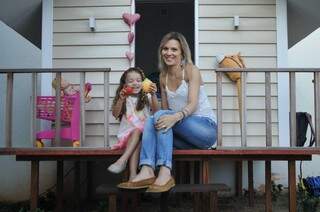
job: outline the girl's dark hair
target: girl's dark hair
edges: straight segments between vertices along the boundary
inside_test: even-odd
[[[135,72],[141,75],[142,81],[145,79],[145,74],[144,76],[143,70],[138,67],[132,67],[128,69],[122,74],[122,75],[120,79],[120,83],[116,91],[116,93],[115,97],[113,101],[112,107],[114,107],[120,97],[120,91],[122,90],[126,83],[126,80],[128,73]],[[136,109],[137,111],[141,111],[147,105],[148,107],[149,103],[148,98],[146,93],[141,89],[141,90],[138,95],[138,99]],[[117,119],[121,120],[122,116],[126,113],[126,101],[124,101],[122,107],[121,111],[118,117],[114,117]]]

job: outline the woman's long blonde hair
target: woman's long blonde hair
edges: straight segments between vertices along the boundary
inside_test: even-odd
[[[185,67],[188,64],[194,65],[193,64],[191,57],[191,52],[188,44],[185,38],[181,33],[177,32],[170,32],[163,37],[160,43],[158,50],[158,67],[161,73],[162,72],[166,72],[167,70],[167,66],[164,61],[161,53],[164,46],[169,40],[175,40],[179,42],[181,50],[182,56],[182,58],[181,65]]]

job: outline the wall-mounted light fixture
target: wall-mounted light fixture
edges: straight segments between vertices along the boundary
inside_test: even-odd
[[[96,26],[96,22],[94,17],[89,17],[89,26],[91,31],[95,31]]]
[[[238,28],[240,25],[240,17],[238,16],[234,16],[233,25],[234,23],[234,28],[237,29],[238,29]]]

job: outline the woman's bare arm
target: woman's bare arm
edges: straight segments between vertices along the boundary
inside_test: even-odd
[[[201,83],[201,77],[199,69],[196,66],[192,65],[188,65],[186,68],[186,72],[188,83],[188,100],[187,104],[183,109],[184,115],[191,115],[196,109],[198,105],[199,96],[199,92]]]
[[[168,105],[167,96],[165,87],[165,83],[163,82],[165,82],[164,78],[165,78],[164,74],[160,74],[160,83],[161,99],[161,107],[163,110],[167,110],[169,108]]]

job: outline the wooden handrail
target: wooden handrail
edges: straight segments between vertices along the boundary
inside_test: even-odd
[[[80,146],[85,137],[85,115],[84,98],[85,76],[85,72],[103,72],[105,77],[104,83],[105,89],[105,110],[107,115],[105,115],[105,126],[106,132],[105,137],[109,137],[108,127],[109,123],[108,111],[109,109],[109,72],[112,70],[109,68],[61,68],[31,69],[0,69],[0,74],[6,74],[7,76],[6,106],[5,111],[5,147],[10,148],[12,147],[12,117],[13,95],[13,89],[14,75],[22,73],[32,73],[32,93],[32,103],[30,126],[31,135],[30,138],[33,144],[34,144],[37,127],[36,120],[36,107],[37,85],[36,85],[38,73],[56,73],[57,82],[57,86],[56,90],[61,90],[61,73],[80,73],[80,128],[81,126],[80,135]],[[61,119],[61,113],[60,109],[61,101],[61,93],[56,91],[56,107],[55,138],[52,142],[52,146],[60,146]],[[109,146],[109,144],[105,144],[105,146]],[[107,138],[105,141],[109,142]]]
[[[242,72],[242,104],[240,109],[241,115],[241,142],[242,146],[247,146],[246,142],[247,138],[246,133],[246,72],[265,72],[265,90],[266,130],[266,146],[272,146],[272,131],[271,108],[271,78],[270,73],[275,72],[286,72],[290,73],[290,109],[291,113],[290,118],[290,124],[291,128],[290,133],[291,141],[290,143],[293,147],[296,143],[296,119],[295,114],[296,110],[295,105],[296,98],[295,85],[295,72],[314,73],[315,103],[316,147],[320,146],[320,96],[320,68],[237,68],[233,69],[229,68],[218,68],[214,70],[217,72],[217,118],[218,130],[217,134],[218,138],[218,146],[222,146],[222,73],[235,71]],[[109,76],[110,68],[49,68],[45,69],[0,69],[0,74],[7,74],[7,85],[5,129],[5,144],[7,148],[12,146],[11,136],[12,126],[12,105],[13,79],[15,74],[24,73],[32,73],[32,82],[36,82],[37,73],[55,73],[58,75],[65,72],[72,73],[80,73],[80,85],[81,99],[80,103],[81,113],[81,132],[80,143],[85,139],[85,120],[83,92],[85,76],[86,72],[104,72],[104,82],[105,86],[104,91],[105,107],[104,122],[105,126],[104,137],[104,146],[109,147],[109,108]],[[36,127],[35,120],[35,111],[32,111],[31,130],[31,138],[34,139]],[[56,131],[59,132],[60,119],[58,119],[56,125]],[[32,91],[33,95],[36,95],[36,86],[32,85]],[[61,116],[59,108],[56,111],[56,118]],[[56,93],[57,103],[59,103],[60,92]],[[33,108],[35,108],[36,101],[34,97],[33,102]],[[56,139],[57,143],[59,143],[59,135]],[[59,88],[61,83],[56,83]]]
[[[3,73],[48,73],[67,72],[73,72],[77,73],[86,72],[109,72],[112,70],[109,68],[37,68],[15,69],[9,68],[11,69],[0,69],[0,74]]]
[[[241,108],[239,108],[240,112],[241,144],[243,147],[247,146],[246,141],[247,140],[246,131],[246,73],[251,72],[265,72],[265,99],[266,133],[266,146],[272,146],[272,138],[271,93],[271,73],[274,72],[276,73],[285,72],[289,73],[289,78],[290,86],[289,90],[290,94],[290,146],[292,147],[296,146],[296,82],[296,78],[295,73],[314,73],[314,80],[315,106],[314,111],[315,109],[316,141],[316,147],[320,147],[320,77],[320,68],[218,68],[214,70],[217,72],[216,82],[217,86],[217,108],[218,138],[218,146],[222,146],[222,123],[223,125],[222,116],[222,79],[221,74],[228,72],[241,72]]]
[[[308,73],[320,72],[320,68],[218,68],[214,70],[217,72],[277,72],[275,73],[284,72],[289,72],[287,73],[293,72],[297,72],[305,73],[310,72]]]

